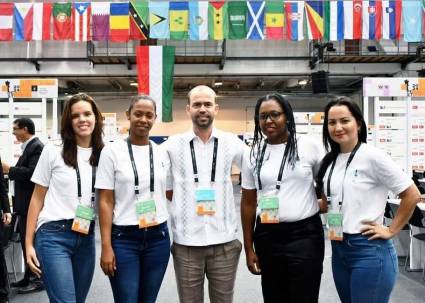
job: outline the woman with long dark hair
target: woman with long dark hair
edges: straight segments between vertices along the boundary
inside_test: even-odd
[[[165,195],[167,171],[169,167],[168,157],[164,150],[149,140],[149,133],[156,119],[156,103],[150,96],[140,95],[132,98],[126,114],[130,124],[129,137],[125,140],[119,140],[105,147],[101,155],[96,185],[99,190],[99,218],[102,244],[101,265],[103,272],[109,277],[113,292],[115,302],[126,303],[138,302],[143,303],[151,303],[155,302],[167,267],[170,255],[170,241],[167,223],[168,216],[167,207],[167,201]]]
[[[88,293],[94,272],[95,260],[94,218],[95,200],[94,186],[96,169],[102,149],[104,145],[102,140],[103,120],[101,113],[93,98],[83,93],[79,93],[70,98],[65,106],[61,122],[61,133],[62,143],[49,143],[44,148],[31,180],[35,185],[28,212],[26,240],[28,265],[35,274],[43,279],[50,302],[84,302]]]
[[[360,108],[347,97],[340,97],[328,103],[326,107],[323,128],[323,142],[328,153],[324,158],[318,176],[318,183],[323,188],[322,199],[328,207],[328,226],[332,247],[332,270],[337,291],[342,302],[360,302],[381,303],[388,302],[398,271],[397,256],[391,238],[395,236],[408,221],[421,195],[411,179],[382,151],[366,143],[367,129]],[[401,198],[400,207],[389,227],[383,225],[383,217],[389,190]]]
[[[251,150],[246,152],[243,160],[242,177],[242,192],[241,211],[245,250],[248,269],[254,274],[261,274],[263,295],[265,303],[276,302],[317,302],[318,300],[324,254],[324,240],[322,223],[318,213],[319,207],[314,188],[314,178],[319,168],[322,152],[320,145],[306,136],[297,136],[293,112],[289,102],[281,95],[276,93],[261,97],[257,102],[255,109],[255,127],[253,144]]]

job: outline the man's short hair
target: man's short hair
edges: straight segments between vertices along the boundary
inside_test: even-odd
[[[21,129],[25,127],[27,128],[29,134],[34,135],[35,133],[35,126],[33,121],[29,118],[19,118],[15,120],[14,121],[13,123],[15,124]]]
[[[189,91],[187,95],[187,101],[190,106],[190,98],[193,93],[199,91],[210,91],[214,97],[214,101],[216,98],[216,92],[210,87],[206,85],[200,85],[196,86]]]

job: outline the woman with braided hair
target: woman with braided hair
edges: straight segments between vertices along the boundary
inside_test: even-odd
[[[322,224],[319,214],[319,205],[315,194],[314,181],[322,156],[322,149],[319,143],[306,136],[297,136],[293,112],[289,102],[281,95],[276,93],[261,97],[257,102],[255,109],[255,127],[253,145],[250,151],[246,151],[243,161],[242,176],[242,192],[241,211],[245,250],[248,269],[254,274],[261,274],[264,302],[317,302],[318,300],[324,254],[324,238]]]

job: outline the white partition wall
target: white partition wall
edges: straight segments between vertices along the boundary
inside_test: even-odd
[[[374,135],[374,142],[376,146],[387,151],[387,152],[401,168],[409,174],[414,170],[425,171],[425,78],[364,78],[363,83],[363,90],[365,115],[366,123],[373,129]],[[369,120],[370,115],[367,110],[371,108],[375,111],[373,114],[374,120],[372,126]],[[369,102],[373,102],[373,107],[369,107]]]
[[[425,171],[425,78],[364,78],[363,83],[364,109],[368,110],[373,108],[373,115],[374,119],[373,124],[369,123],[369,112],[365,110],[364,114],[371,132],[374,133],[374,144],[378,147],[386,151],[401,168],[411,176],[413,170],[420,171]],[[412,238],[410,245],[410,269],[419,269],[423,267],[421,253],[421,248],[422,242]],[[403,239],[403,235],[401,233],[397,242],[401,243]],[[412,227],[414,233],[419,232],[418,228]],[[373,102],[373,106],[369,107],[369,102]]]
[[[47,125],[47,100],[52,100],[53,104],[52,119],[53,123],[50,135],[54,140],[57,136],[58,131],[57,118],[58,79],[0,79],[0,136],[2,144],[0,144],[0,156],[9,163],[14,164],[17,160],[20,154],[19,142],[17,142],[12,134],[12,125],[14,120],[18,117],[29,117],[34,121],[37,135],[44,141],[48,140]]]

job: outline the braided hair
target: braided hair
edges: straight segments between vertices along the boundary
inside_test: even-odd
[[[273,94],[268,94],[259,98],[256,104],[255,109],[254,119],[255,125],[253,143],[251,149],[250,155],[251,159],[255,159],[255,170],[259,167],[261,159],[260,158],[261,151],[263,144],[267,143],[267,140],[263,134],[260,128],[259,121],[259,111],[262,104],[264,102],[272,100],[277,102],[280,106],[287,120],[286,125],[288,133],[288,137],[287,142],[288,147],[286,150],[283,161],[285,162],[287,161],[293,168],[297,160],[299,159],[298,154],[296,134],[296,130],[295,121],[292,108],[289,102],[285,97],[278,93],[271,93]]]

